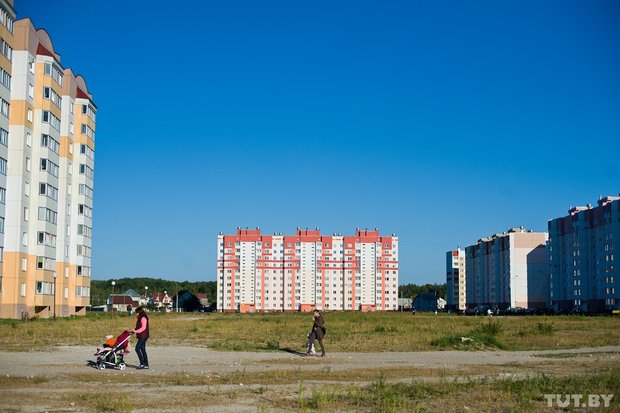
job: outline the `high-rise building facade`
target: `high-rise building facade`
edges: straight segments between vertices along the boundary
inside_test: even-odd
[[[446,271],[447,275],[446,279],[447,285],[446,299],[448,308],[452,310],[466,310],[466,268],[465,251],[459,247],[455,250],[449,251],[446,254]]]
[[[3,43],[0,65],[2,78],[8,73],[8,84],[3,81],[0,90],[0,201],[2,256],[0,280],[0,317],[20,318],[83,315],[90,300],[90,280],[92,233],[93,189],[96,107],[82,77],[63,67],[47,32],[36,28],[28,18],[13,22],[10,37],[6,26],[0,30]],[[7,2],[0,0],[4,12],[14,17],[12,9],[6,10]]]
[[[599,199],[597,206],[574,207],[569,210],[567,216],[548,221],[549,239],[548,247],[550,268],[550,307],[556,311],[563,311],[577,309],[589,312],[601,312],[607,310],[620,309],[620,270],[614,259],[620,256],[620,197],[608,196]]]
[[[524,308],[536,308],[543,309],[547,307],[548,285],[548,269],[546,253],[546,245],[548,234],[544,233],[527,231],[523,227],[511,229],[504,233],[480,239],[476,245],[469,246],[465,249],[467,273],[466,286],[466,303],[468,308],[473,308],[481,305],[495,307],[502,309],[519,307]]]
[[[380,235],[378,230],[358,230],[351,236],[336,234],[332,236],[321,235],[319,230],[297,230],[295,235],[261,235],[260,230],[238,229],[235,235],[218,235],[218,254],[217,305],[218,311],[260,312],[283,311],[342,310],[379,311],[398,310],[398,237]]]

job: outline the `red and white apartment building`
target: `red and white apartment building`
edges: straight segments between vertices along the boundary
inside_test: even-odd
[[[358,230],[351,236],[336,234],[332,236],[322,235],[319,230],[297,229],[296,235],[261,235],[260,229],[238,229],[235,235],[218,234],[217,310],[224,312],[275,312],[284,311],[341,310],[378,311],[398,310],[398,239],[395,235],[382,237],[378,230]]]

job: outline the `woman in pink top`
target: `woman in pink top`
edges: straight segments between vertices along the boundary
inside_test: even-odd
[[[148,359],[145,347],[146,341],[149,337],[149,321],[145,311],[143,307],[138,307],[136,311],[137,318],[136,327],[131,331],[137,334],[136,335],[138,340],[135,349],[137,354],[139,358],[140,364],[139,369],[149,369]]]

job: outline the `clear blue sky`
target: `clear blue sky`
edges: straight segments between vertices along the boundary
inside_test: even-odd
[[[400,239],[400,283],[445,282],[445,251],[475,243],[478,238],[516,226],[546,232],[548,219],[565,215],[569,206],[595,203],[600,195],[618,195],[620,188],[620,1],[571,1],[292,1],[83,1],[15,0],[18,18],[31,17],[36,27],[46,28],[64,65],[83,75],[99,109],[97,120],[93,278],[151,276],[180,280],[215,280],[217,232],[234,233],[237,227],[260,227],[266,233],[293,233],[296,227],[320,227],[324,233],[353,233],[356,227],[379,228],[383,234],[396,233]]]

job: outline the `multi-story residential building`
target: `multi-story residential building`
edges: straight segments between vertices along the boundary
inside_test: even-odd
[[[591,312],[620,309],[620,270],[615,263],[615,258],[620,256],[620,197],[608,196],[599,199],[598,206],[575,207],[570,209],[567,216],[548,221],[549,239],[548,247],[550,270],[550,289],[549,304],[554,311],[563,311],[575,309]]]
[[[217,304],[218,311],[262,312],[273,311],[310,311],[315,308],[322,310],[350,310],[373,311],[398,310],[398,239],[395,235],[382,237],[377,230],[356,230],[355,235],[349,236],[338,234],[331,236],[321,235],[319,230],[297,229],[296,235],[261,235],[260,230],[238,229],[235,235],[218,235],[218,259]]]
[[[476,245],[469,246],[465,248],[467,273],[466,286],[466,304],[469,309],[481,305],[495,307],[502,309],[519,307],[526,308],[546,308],[548,292],[548,268],[546,254],[547,233],[527,231],[523,227],[511,229],[507,232],[480,239]]]
[[[0,87],[0,204],[0,240],[3,244],[0,284],[0,317],[18,318],[35,316],[44,317],[83,314],[90,300],[90,273],[91,263],[95,121],[96,107],[82,77],[63,67],[46,30],[35,28],[30,19],[10,20],[10,31],[7,22],[15,16],[9,1],[0,0],[3,14],[0,19],[5,25],[0,31],[2,37],[1,76],[8,74],[8,84],[3,81]]]
[[[453,310],[466,310],[466,270],[465,251],[459,247],[455,250],[449,251],[446,253],[447,291],[447,297],[446,298],[448,309]]]

